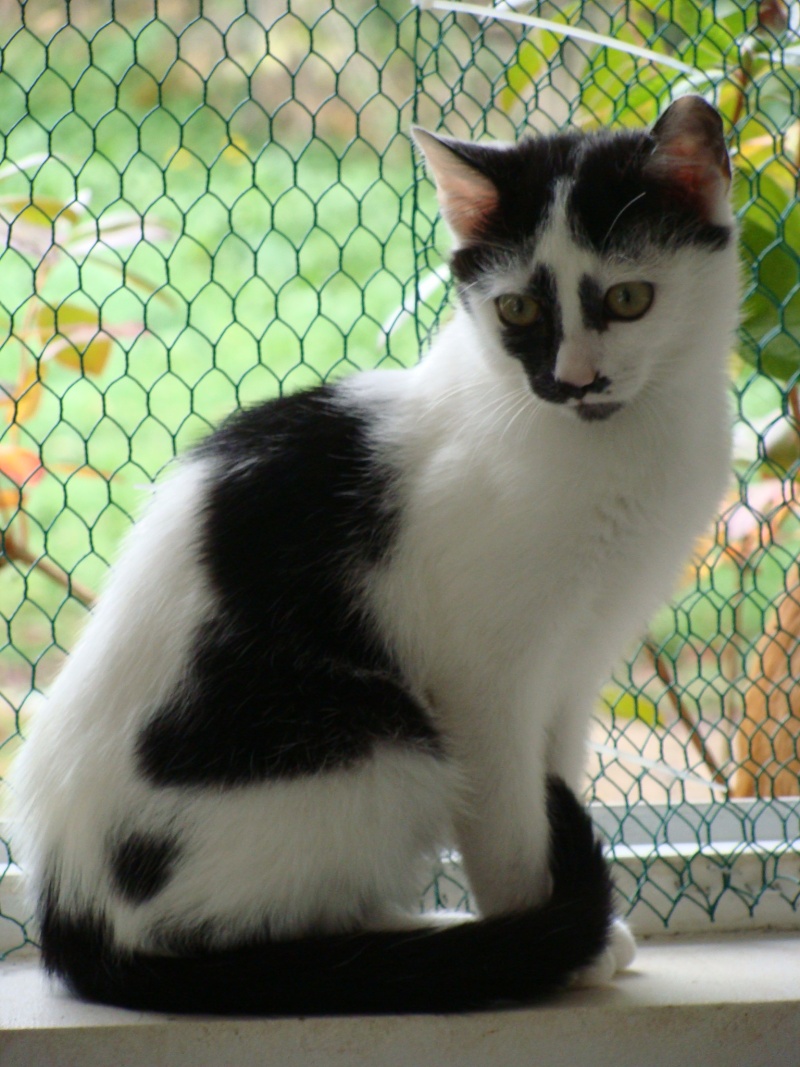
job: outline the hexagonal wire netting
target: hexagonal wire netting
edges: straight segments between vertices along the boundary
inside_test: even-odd
[[[650,123],[666,99],[688,89],[705,93],[723,112],[733,148],[746,268],[746,300],[740,345],[730,362],[737,417],[734,488],[668,606],[602,693],[594,725],[588,794],[617,854],[619,887],[629,907],[644,905],[663,924],[686,902],[704,918],[717,916],[727,894],[752,914],[766,895],[797,906],[797,803],[740,800],[798,794],[800,699],[794,686],[800,618],[796,591],[798,424],[800,208],[795,203],[800,131],[796,77],[800,50],[782,0],[702,5],[696,0],[506,6],[481,19],[442,1],[417,11],[402,0],[273,3],[269,0],[100,0],[90,5],[30,0],[0,7],[0,125],[3,138],[0,195],[0,321],[2,325],[0,467],[2,647],[0,651],[0,776],[7,769],[31,715],[73,641],[132,516],[164,466],[234,407],[376,364],[408,365],[443,310],[448,286],[431,188],[416,168],[406,134],[412,120],[462,136],[514,137],[527,128]],[[14,886],[3,896],[2,947],[14,948],[28,937]],[[456,867],[450,867],[427,891],[427,899],[462,906],[467,896]],[[732,857],[754,849],[758,872],[737,883]],[[713,868],[694,877],[698,856]],[[12,884],[10,857],[0,890]]]

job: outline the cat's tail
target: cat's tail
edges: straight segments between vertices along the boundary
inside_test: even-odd
[[[612,884],[588,815],[564,783],[551,781],[548,798],[553,888],[550,900],[539,908],[513,915],[477,920],[430,930],[344,934],[289,941],[266,941],[234,949],[204,951],[173,957],[111,951],[98,925],[72,921],[42,939],[45,965],[62,977],[76,994],[85,999],[142,1010],[190,1013],[266,1015],[467,1011],[504,1003],[532,1003],[561,989],[576,972],[594,962],[608,944],[612,919]]]

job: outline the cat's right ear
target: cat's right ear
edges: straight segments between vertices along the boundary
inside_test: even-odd
[[[412,135],[435,181],[441,213],[458,244],[465,244],[477,238],[498,206],[499,190],[470,157],[481,150],[476,146],[432,133],[420,127],[412,127]]]
[[[655,144],[654,152],[647,164],[647,170],[669,181],[680,190],[685,198],[694,203],[708,220],[723,225],[729,224],[731,220],[728,198],[731,182],[731,167],[725,142],[722,119],[716,109],[698,95],[687,95],[677,99],[665,110],[651,131]]]

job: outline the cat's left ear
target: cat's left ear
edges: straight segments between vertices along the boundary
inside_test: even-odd
[[[498,206],[499,194],[496,186],[480,167],[480,159],[491,149],[434,134],[419,127],[413,127],[412,132],[415,143],[420,150],[435,181],[442,216],[459,244],[464,244],[476,238]]]
[[[696,204],[709,222],[725,225],[730,223],[731,216],[728,198],[731,181],[731,167],[725,142],[722,121],[718,112],[700,96],[690,95],[677,99],[659,118],[651,132],[656,144],[654,151],[646,166],[647,170],[675,184],[687,198]]]

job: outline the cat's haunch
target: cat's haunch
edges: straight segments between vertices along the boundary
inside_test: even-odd
[[[684,97],[668,108],[651,130],[543,135],[512,145],[469,144],[417,130],[453,238],[458,307],[417,367],[374,371],[237,413],[177,465],[130,537],[97,610],[35,723],[15,775],[22,822],[16,843],[36,897],[44,964],[86,998],[139,1008],[226,1013],[450,1011],[534,1001],[581,973],[606,977],[630,960],[633,942],[613,916],[609,876],[589,821],[578,802],[589,718],[602,681],[660,603],[723,493],[730,466],[726,363],[737,319],[738,279],[728,160],[718,115],[698,97]],[[446,845],[459,850],[480,918],[444,927],[414,914],[426,873]]]

